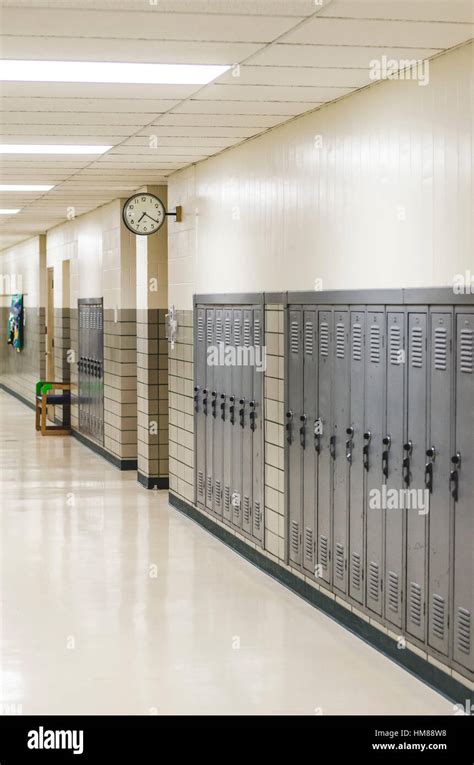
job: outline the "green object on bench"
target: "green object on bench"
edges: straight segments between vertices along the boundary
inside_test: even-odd
[[[44,381],[40,380],[36,383],[36,395],[40,395],[42,386],[44,385]]]
[[[43,384],[43,385],[40,392],[43,394],[47,393],[48,391],[53,389],[53,385],[51,384],[45,383],[47,384]]]

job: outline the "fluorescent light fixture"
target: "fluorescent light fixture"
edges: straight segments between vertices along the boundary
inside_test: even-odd
[[[21,144],[0,144],[0,154],[101,154],[109,150],[113,147],[109,145],[93,145],[41,144],[37,145]]]
[[[8,209],[4,208],[6,209],[0,209],[0,215],[12,215],[16,214],[20,212],[20,209]]]
[[[53,185],[37,184],[0,184],[0,192],[22,191],[25,192],[48,191],[55,187]]]
[[[65,61],[49,61],[9,60],[0,60],[0,81],[59,82],[136,84],[207,84],[228,70],[231,66],[199,64],[165,64]]]

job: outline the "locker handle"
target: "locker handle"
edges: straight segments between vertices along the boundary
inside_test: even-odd
[[[250,422],[250,427],[252,432],[255,431],[256,427],[255,423],[256,415],[255,407],[256,405],[254,400],[250,401],[249,405],[251,409],[249,416]]]
[[[409,487],[411,478],[410,477],[410,461],[409,457],[405,457],[403,460],[403,466],[404,474],[403,478],[406,485],[407,487],[408,485]]]
[[[229,407],[230,421],[230,422],[233,426],[235,422],[235,396],[231,395],[229,399],[231,403]]]
[[[363,448],[363,466],[366,471],[369,471],[369,446],[367,443]]]
[[[300,420],[302,424],[299,430],[300,436],[300,444],[303,449],[307,448],[306,447],[306,422],[307,418],[305,414],[300,415]]]
[[[287,443],[291,445],[293,439],[292,438],[292,428],[293,412],[294,411],[290,410],[286,413],[287,422],[285,427],[287,434]]]
[[[336,437],[337,436],[333,435],[330,438],[330,454],[333,460],[337,459],[336,458]]]
[[[389,452],[388,450],[384,450],[382,454],[382,474],[387,478],[388,478],[389,472]]]
[[[212,391],[212,399],[211,403],[212,415],[215,419],[216,417],[217,395],[217,391]]]
[[[221,420],[224,421],[225,421],[225,398],[226,398],[225,394],[221,394],[221,400],[222,400],[220,405],[221,413]]]
[[[314,423],[314,443],[315,449],[318,455],[320,454],[321,450],[321,440],[320,442],[322,431],[322,418],[317,418]]]
[[[244,414],[245,399],[240,399],[239,404],[240,402],[241,407],[239,410],[239,417],[240,425],[243,429],[244,428],[245,422],[244,418],[245,412]]]
[[[436,450],[434,446],[433,446],[426,451],[426,456],[432,460],[434,462],[436,458]]]
[[[453,469],[450,473],[450,482],[453,486],[451,494],[456,503],[459,498],[459,472],[457,469]]]
[[[208,391],[207,389],[203,389],[203,395],[204,393],[203,402],[203,413],[206,417],[208,414],[208,396],[207,398]]]
[[[199,411],[199,386],[195,386],[194,389],[194,394],[195,392],[194,399],[194,410],[197,414]]]
[[[410,439],[408,442],[404,444],[404,450],[410,455],[412,454],[413,450],[413,443]]]
[[[350,437],[346,441],[346,458],[349,464],[352,464],[353,456],[353,447],[354,445],[353,440],[354,432],[354,428],[355,427],[351,426],[346,429],[346,434]]]
[[[431,494],[433,491],[433,462],[428,462],[425,466],[425,486]]]

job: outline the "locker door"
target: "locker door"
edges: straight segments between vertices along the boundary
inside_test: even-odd
[[[428,522],[429,526],[428,601],[428,642],[430,646],[447,655],[449,649],[448,638],[450,547],[451,536],[451,500],[448,482],[445,477],[449,475],[452,450],[451,442],[453,365],[452,360],[452,311],[448,312],[433,312],[431,316],[430,339],[430,398],[428,422],[429,436],[425,470],[425,484],[431,495]]]
[[[93,437],[97,439],[97,385],[95,375],[95,368],[97,356],[97,305],[91,303],[90,308],[90,359],[89,371],[90,387],[90,432]]]
[[[223,310],[219,308],[215,310],[215,346],[219,352],[219,362],[214,368],[214,385],[211,404],[212,410],[213,432],[213,455],[214,465],[213,469],[214,485],[214,497],[213,510],[217,515],[222,516],[223,512],[223,457],[224,441],[223,437],[224,431],[221,406],[224,402],[221,398],[224,388],[223,386],[224,366],[221,362],[222,353],[224,349],[224,331]]]
[[[103,314],[103,304],[101,303],[99,307],[99,355],[97,377],[98,377],[99,397],[99,439],[103,444],[104,434],[104,337]]]
[[[383,480],[382,466],[383,439],[385,435],[386,424],[385,409],[385,380],[386,368],[385,315],[384,311],[369,311],[367,313],[367,330],[368,350],[366,356],[366,385],[364,445],[363,449],[366,480],[366,606],[377,614],[382,615],[383,534],[384,512],[382,508],[381,496]]]
[[[363,580],[365,567],[364,556],[364,479],[363,456],[362,452],[364,428],[365,352],[365,310],[353,310],[351,314],[351,375],[350,398],[350,412],[352,435],[348,433],[348,438],[351,442],[349,451],[351,455],[350,476],[350,508],[349,541],[350,552],[349,565],[349,594],[353,599],[362,604],[364,600],[364,593]]]
[[[79,430],[83,433],[85,429],[84,406],[84,396],[85,374],[85,356],[84,352],[85,334],[85,328],[84,324],[85,320],[85,306],[79,303],[78,305],[79,325],[79,351],[78,374],[78,402],[79,410],[78,414],[79,420]]]
[[[242,523],[241,518],[242,490],[242,455],[243,433],[245,425],[245,411],[243,402],[242,379],[242,366],[236,363],[232,368],[232,383],[233,395],[235,395],[235,423],[233,427],[232,472],[232,492],[231,496],[232,514],[232,521],[236,526],[240,527]],[[236,354],[238,350],[242,345],[242,324],[243,318],[241,309],[233,309],[233,339],[234,351]]]
[[[333,506],[333,579],[334,587],[343,592],[347,593],[347,543],[348,521],[348,465],[346,444],[348,440],[347,430],[350,426],[349,412],[350,400],[349,355],[349,315],[347,310],[336,309],[334,313],[334,332],[335,336],[334,351],[333,406]]]
[[[403,487],[403,446],[405,442],[405,415],[404,408],[405,372],[406,368],[405,357],[406,349],[405,328],[405,311],[390,310],[387,314],[387,331],[388,339],[387,362],[387,418],[386,433],[383,446],[385,481],[388,493],[395,489],[398,493]],[[405,510],[390,508],[385,512],[385,590],[384,594],[385,606],[385,618],[397,627],[402,628],[402,604],[404,547],[403,543]]]
[[[332,359],[333,355],[332,320],[332,310],[319,310],[318,322],[319,354],[318,383],[318,417],[321,423],[321,429],[318,477],[318,498],[317,507],[318,529],[318,576],[329,584],[331,580],[331,535],[332,481],[332,457],[333,445],[331,400],[332,396]]]
[[[406,631],[423,642],[425,638],[425,609],[426,515],[420,514],[419,508],[413,506],[417,492],[424,490],[426,452],[427,378],[427,315],[423,312],[414,312],[409,314],[408,322],[409,342],[408,375],[408,407],[407,430],[408,441],[405,446],[404,469],[404,477],[405,488],[410,488],[410,506],[407,506],[407,598],[406,605],[407,611]]]
[[[253,501],[252,524],[252,534],[259,541],[263,541],[264,526],[263,521],[263,416],[263,389],[264,371],[262,367],[253,366],[253,397],[254,405],[251,426],[253,433],[252,437],[253,443],[253,488],[252,493]],[[263,362],[264,328],[262,308],[255,308],[253,312],[253,343],[256,354],[256,363],[259,359]]]
[[[233,433],[235,425],[235,398],[232,386],[232,366],[227,360],[223,370],[223,383],[220,402],[220,414],[223,430],[223,491],[222,512],[224,519],[230,522],[232,515],[232,507],[231,503],[232,485]],[[232,309],[226,308],[224,312],[224,340],[226,357],[233,350],[232,330]]]
[[[198,506],[203,507],[205,503],[206,448],[206,417],[204,413],[204,390],[206,386],[206,316],[204,307],[199,307],[196,313],[196,334],[195,339],[196,347],[195,374],[194,400],[196,445],[196,499]]]
[[[204,407],[207,412],[206,427],[206,454],[205,458],[206,468],[205,506],[208,511],[213,512],[214,477],[213,479],[213,425],[215,404],[214,387],[215,367],[209,363],[209,349],[215,345],[214,336],[214,309],[208,308],[206,311],[206,387],[204,393]]]
[[[254,371],[253,367],[249,362],[251,356],[243,355],[242,376],[242,396],[244,412],[244,420],[242,454],[242,508],[241,517],[243,530],[250,534],[252,529],[252,486],[253,466],[251,418],[253,395],[253,377]],[[251,353],[253,342],[253,309],[243,309],[243,345],[246,353]]]
[[[300,418],[302,414],[302,375],[303,365],[302,342],[302,320],[301,309],[295,308],[289,311],[289,322],[288,379],[288,410],[286,414],[286,437],[288,453],[288,491],[289,523],[289,559],[296,564],[301,564],[301,537],[303,477],[302,472],[302,459],[299,430],[301,426]]]
[[[461,665],[472,672],[474,667],[472,636],[473,588],[473,558],[472,549],[473,527],[474,467],[473,448],[474,426],[474,314],[461,313],[457,315],[456,338],[456,444],[454,457],[458,460],[452,464],[451,487],[455,499],[454,510],[455,525],[454,554],[454,641],[453,658]]]
[[[303,477],[303,567],[314,574],[316,559],[316,497],[317,475],[317,449],[319,445],[319,436],[315,430],[317,418],[317,353],[316,312],[312,310],[304,310],[303,317],[303,359],[304,363],[303,398],[303,409],[306,420],[300,423],[300,427],[304,427]]]

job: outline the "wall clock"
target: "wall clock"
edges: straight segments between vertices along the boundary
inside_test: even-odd
[[[131,196],[124,204],[122,216],[126,227],[134,234],[147,236],[154,233],[160,229],[164,222],[167,214],[165,207],[161,200],[154,195],[148,192],[143,192]]]

